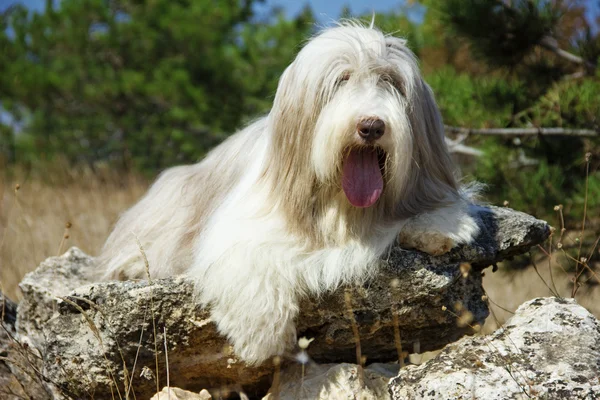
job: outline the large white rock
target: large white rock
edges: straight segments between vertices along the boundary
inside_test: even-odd
[[[486,399],[600,399],[600,323],[594,316],[572,299],[538,298],[523,304],[505,326],[490,335],[465,338],[448,346],[435,358],[420,366],[410,366],[400,371],[399,375],[390,381],[390,391],[393,399],[401,400],[416,399]]]

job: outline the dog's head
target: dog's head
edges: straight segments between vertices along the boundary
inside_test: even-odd
[[[308,42],[281,77],[269,121],[272,131],[272,156],[278,170],[279,184],[290,193],[291,199],[313,195],[316,188],[326,191],[333,197],[340,198],[336,193],[345,193],[344,200],[356,208],[384,207],[397,214],[414,214],[441,201],[457,188],[452,165],[444,140],[443,125],[431,91],[421,77],[416,59],[403,39],[384,35],[380,31],[353,23],[326,30]]]

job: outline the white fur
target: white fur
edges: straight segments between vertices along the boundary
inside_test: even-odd
[[[106,244],[99,261],[107,279],[143,278],[146,272],[133,233],[139,238],[148,258],[153,279],[184,273],[195,280],[200,303],[209,306],[220,331],[230,339],[237,354],[249,363],[259,363],[290,348],[295,340],[295,321],[300,297],[309,294],[315,296],[347,283],[364,282],[376,269],[379,258],[399,237],[401,244],[439,255],[457,245],[470,242],[479,231],[475,220],[469,215],[467,199],[453,176],[453,167],[445,145],[441,119],[429,88],[421,79],[416,61],[402,39],[387,37],[375,29],[350,23],[324,31],[309,42],[282,76],[271,112],[224,142],[197,165],[173,168],[163,173],[144,198],[122,216]],[[340,187],[344,152],[354,146],[364,145],[357,133],[357,120],[373,116],[385,121],[385,134],[373,145],[386,152],[383,194],[373,206],[364,209],[351,206]]]

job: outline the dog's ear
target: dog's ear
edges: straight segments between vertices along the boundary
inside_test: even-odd
[[[310,81],[312,74],[306,69],[298,66],[302,63],[294,62],[285,70],[280,79],[272,108],[268,117],[268,126],[270,146],[268,164],[266,174],[272,178],[272,183],[286,198],[286,204],[299,209],[308,207],[303,202],[310,198],[314,180],[314,172],[310,166],[311,149],[316,121],[319,114],[317,99],[314,86],[318,83]]]
[[[417,160],[425,170],[430,172],[431,178],[452,187],[457,187],[456,180],[454,176],[454,166],[446,144],[444,127],[441,114],[437,105],[432,91],[428,84],[421,80],[419,84],[420,88],[415,93],[415,98],[413,101],[412,118],[411,122],[415,137],[415,156]]]
[[[309,127],[317,115],[315,108],[315,102],[317,93],[313,87],[315,83],[310,81],[311,76],[306,69],[300,66],[298,62],[294,62],[288,66],[280,78],[272,109],[269,115],[269,123],[273,130],[273,134],[278,138],[289,140],[297,137]]]
[[[268,119],[273,155],[282,158],[290,169],[297,169],[298,164],[307,166],[310,156],[315,127],[320,111],[322,83],[322,77],[306,66],[304,62],[295,61],[285,70],[280,79],[272,108]]]
[[[443,124],[441,115],[434,98],[432,90],[420,77],[411,96],[411,106],[408,111],[413,137],[413,163],[410,174],[408,196],[404,205],[407,213],[413,214],[437,207],[441,204],[458,197],[459,184],[454,174],[455,168],[446,144]]]

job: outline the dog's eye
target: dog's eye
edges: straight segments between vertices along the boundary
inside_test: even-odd
[[[348,72],[346,72],[339,76],[336,82],[336,86],[338,86],[347,81],[350,79],[350,73]]]
[[[392,78],[392,77],[388,75],[381,76],[381,80],[392,85],[402,96],[405,96],[405,91],[403,86],[402,83]]]

